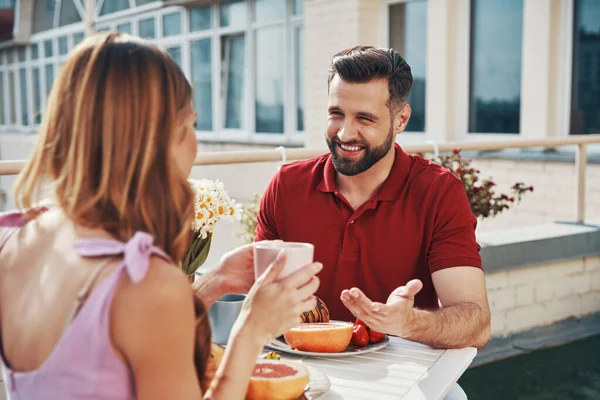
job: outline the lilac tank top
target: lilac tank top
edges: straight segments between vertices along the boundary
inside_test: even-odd
[[[38,369],[26,372],[14,371],[8,367],[2,353],[1,359],[3,376],[9,400],[32,400],[36,399],[57,400],[93,399],[129,400],[136,398],[133,377],[127,365],[115,353],[110,340],[109,316],[111,303],[121,273],[127,273],[133,283],[139,283],[145,276],[150,264],[151,257],[155,255],[171,261],[164,252],[153,246],[153,238],[149,233],[137,232],[127,243],[101,238],[82,239],[74,242],[74,248],[81,257],[99,258],[99,262],[109,256],[123,256],[123,261],[118,268],[97,285],[87,298],[64,332],[48,358]],[[5,239],[29,221],[19,213],[0,214],[0,227],[11,227]]]

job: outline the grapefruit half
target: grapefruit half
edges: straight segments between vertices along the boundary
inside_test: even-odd
[[[304,323],[292,329],[284,334],[284,337],[289,346],[293,349],[310,352],[329,353],[338,353],[343,351],[347,348],[351,341],[353,324],[344,322],[328,322],[326,323]]]
[[[281,360],[258,360],[254,368],[249,384],[246,396],[246,400],[294,400],[302,396],[309,381],[309,374],[307,369],[302,364],[289,362]]]

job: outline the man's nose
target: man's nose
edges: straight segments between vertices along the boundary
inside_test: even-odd
[[[338,132],[338,139],[342,142],[349,142],[357,138],[358,134],[357,130],[349,119],[346,119],[340,130]]]

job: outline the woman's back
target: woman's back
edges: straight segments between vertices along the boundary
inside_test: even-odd
[[[3,239],[10,235],[0,250],[0,312],[2,355],[6,367],[5,383],[10,393],[16,393],[19,399],[129,399],[135,397],[133,381],[128,367],[119,351],[115,349],[111,340],[111,304],[115,293],[144,279],[149,266],[150,257],[155,254],[169,260],[164,253],[152,247],[152,238],[149,234],[138,233],[126,244],[109,239],[104,232],[75,227],[58,211],[43,212],[36,220],[4,232]],[[21,225],[26,221],[18,214],[0,216],[0,227],[8,224]],[[78,294],[85,297],[78,312],[73,316]]]

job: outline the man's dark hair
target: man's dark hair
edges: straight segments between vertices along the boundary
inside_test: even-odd
[[[411,68],[399,53],[393,49],[376,48],[371,46],[356,46],[337,53],[333,58],[329,70],[328,87],[337,73],[344,82],[355,83],[364,83],[379,79],[387,79],[389,91],[388,107],[392,111],[397,112],[400,106],[407,101],[413,82]]]

